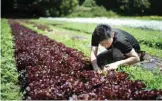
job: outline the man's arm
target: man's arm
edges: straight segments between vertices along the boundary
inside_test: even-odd
[[[137,53],[133,48],[128,54],[127,52],[126,56],[128,56],[128,58],[124,60],[123,60],[116,62],[120,65],[131,65],[140,61],[140,59]]]
[[[96,46],[92,46],[91,49],[91,62],[94,70],[98,70],[97,71],[101,69],[98,67],[97,61],[97,57],[96,59],[97,55],[98,47]]]
[[[138,62],[139,60],[140,62],[140,59],[137,53],[137,51],[136,53],[134,49],[133,49],[128,53],[125,55],[129,57],[128,58],[123,60],[118,61],[107,65],[104,67],[108,67],[109,68],[104,68],[104,70],[116,69],[119,67],[117,66],[126,65],[130,65]]]

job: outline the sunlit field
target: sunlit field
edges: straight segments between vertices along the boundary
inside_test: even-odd
[[[135,99],[133,100],[142,99],[159,99],[162,95],[162,71],[160,71],[161,67],[155,67],[152,71],[141,66],[135,66],[121,67],[114,71],[110,71],[106,74],[99,74],[91,69],[89,60],[90,56],[91,40],[91,35],[97,24],[91,23],[84,23],[72,22],[58,21],[46,19],[30,19],[26,20],[22,19],[2,19],[1,48],[1,98],[4,100],[19,100],[23,99],[32,100],[30,99],[40,100],[44,99],[45,100],[56,99],[60,100],[65,99],[69,100],[84,99],[113,99]],[[139,42],[141,46],[141,49],[151,56],[156,58],[160,60],[162,59],[162,31],[149,29],[128,27],[129,26],[114,26],[112,27],[122,29],[132,34]],[[141,19],[150,20],[155,19],[146,17]],[[103,47],[100,46],[101,52]],[[135,18],[140,20],[140,17]]]

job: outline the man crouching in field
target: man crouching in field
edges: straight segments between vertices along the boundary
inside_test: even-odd
[[[129,33],[119,29],[113,28],[111,28],[111,26],[104,24],[99,24],[95,29],[92,35],[91,48],[91,62],[94,70],[101,72],[101,70],[102,68],[104,72],[105,71],[112,69],[117,69],[119,66],[124,65],[129,65],[137,63],[142,57],[143,56],[139,55],[140,53],[140,46],[136,39],[131,35]],[[98,47],[99,44],[107,49],[106,51],[101,53],[102,54],[97,55]]]

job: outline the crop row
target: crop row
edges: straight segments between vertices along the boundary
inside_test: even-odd
[[[9,21],[11,26],[13,34],[15,38],[15,45],[16,43],[15,53],[17,64],[17,68],[19,72],[19,79],[21,83],[22,89],[24,92],[24,99],[32,100],[45,99],[60,99],[60,100],[64,99],[83,100],[98,99],[102,100],[107,99],[161,99],[162,95],[162,90],[143,90],[147,87],[140,80],[136,81],[128,80],[128,74],[121,72],[109,71],[106,76],[101,75],[91,70],[90,66],[90,62],[85,59],[86,57],[80,52],[74,49],[66,47],[65,45],[54,40],[52,40],[45,36],[39,34],[27,28],[12,20]]]
[[[42,24],[38,24],[34,22],[27,20],[18,20],[27,24],[32,24],[34,28],[35,26],[38,30],[39,29],[43,31],[47,31],[49,32],[53,31],[50,27]]]
[[[142,30],[138,29],[130,28],[129,29],[125,27],[119,27],[119,28],[124,30],[130,33],[134,36],[136,37],[136,38],[140,43],[148,46],[151,47],[162,49],[162,40],[161,42],[162,38],[161,33],[160,31],[147,30],[146,32],[146,30]],[[86,33],[91,34],[96,26],[96,24],[87,24],[72,22],[55,21],[49,20],[42,20],[42,22],[40,19],[39,23],[41,21],[41,22],[52,25],[56,27],[60,27],[65,29],[69,29],[74,31],[78,31]]]
[[[19,92],[19,85],[17,84],[18,80],[17,79],[18,75],[16,71],[16,62],[14,56],[14,43],[12,41],[13,39],[10,27],[8,23],[7,19],[1,19],[2,23],[2,25],[1,32],[2,30],[1,37],[1,61],[0,59],[1,63],[1,88],[0,86],[1,92],[1,99],[4,100],[11,100],[15,99],[19,100],[21,98],[21,94]]]

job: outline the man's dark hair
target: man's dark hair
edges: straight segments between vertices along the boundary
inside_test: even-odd
[[[110,38],[112,35],[112,29],[110,25],[104,24],[99,24],[95,29],[93,33],[97,38],[98,38],[99,42],[106,39]]]

